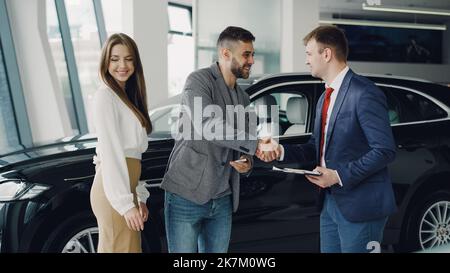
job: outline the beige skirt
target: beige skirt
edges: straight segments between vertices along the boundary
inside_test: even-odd
[[[92,209],[97,220],[99,231],[99,236],[97,252],[100,253],[142,253],[140,232],[129,229],[126,223],[125,218],[118,213],[111,205],[106,197],[103,186],[103,182],[101,164],[96,166],[96,172],[93,184],[91,189],[90,198]],[[127,165],[129,174],[130,188],[134,196],[134,202],[138,208],[138,205],[136,190],[141,173],[141,164],[140,160],[132,158],[126,158]]]

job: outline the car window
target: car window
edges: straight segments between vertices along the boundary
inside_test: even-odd
[[[170,105],[159,108],[153,110],[149,113],[152,124],[152,132],[151,136],[156,137],[171,137],[171,130],[177,119],[179,113],[180,107],[177,103],[174,105]]]
[[[312,87],[307,88],[305,84],[304,86],[286,87],[269,90],[262,95],[260,95],[252,99],[252,106],[254,107],[258,117],[258,125],[257,129],[258,137],[263,137],[270,136],[274,137],[281,136],[295,135],[307,133],[309,103],[306,89],[310,89]]]
[[[446,117],[447,116],[446,112],[437,105],[427,98],[419,94],[409,91],[397,88],[389,87],[381,87],[384,92],[385,92],[388,106],[389,116],[391,124],[421,121],[432,120]]]

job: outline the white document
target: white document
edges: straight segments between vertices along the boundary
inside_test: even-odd
[[[300,169],[286,168],[278,168],[274,166],[273,167],[272,171],[279,171],[289,173],[300,174],[304,175],[308,175],[319,176],[323,174],[317,171],[312,171]]]

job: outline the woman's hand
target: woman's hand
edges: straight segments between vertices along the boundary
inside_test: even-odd
[[[140,231],[144,229],[144,221],[142,216],[141,215],[140,210],[139,210],[135,207],[133,207],[124,214],[124,217],[126,221],[128,227],[132,230],[136,231]]]
[[[146,203],[140,202],[139,203],[139,211],[142,218],[145,223],[148,219],[149,213],[149,211],[147,207]]]

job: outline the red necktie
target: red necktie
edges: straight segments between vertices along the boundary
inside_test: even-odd
[[[320,150],[320,156],[319,161],[320,163],[323,153],[325,136],[325,128],[327,120],[327,114],[330,102],[330,98],[333,91],[334,91],[333,88],[329,87],[330,88],[326,88],[325,98],[323,104],[322,110],[321,125],[321,131]]]

